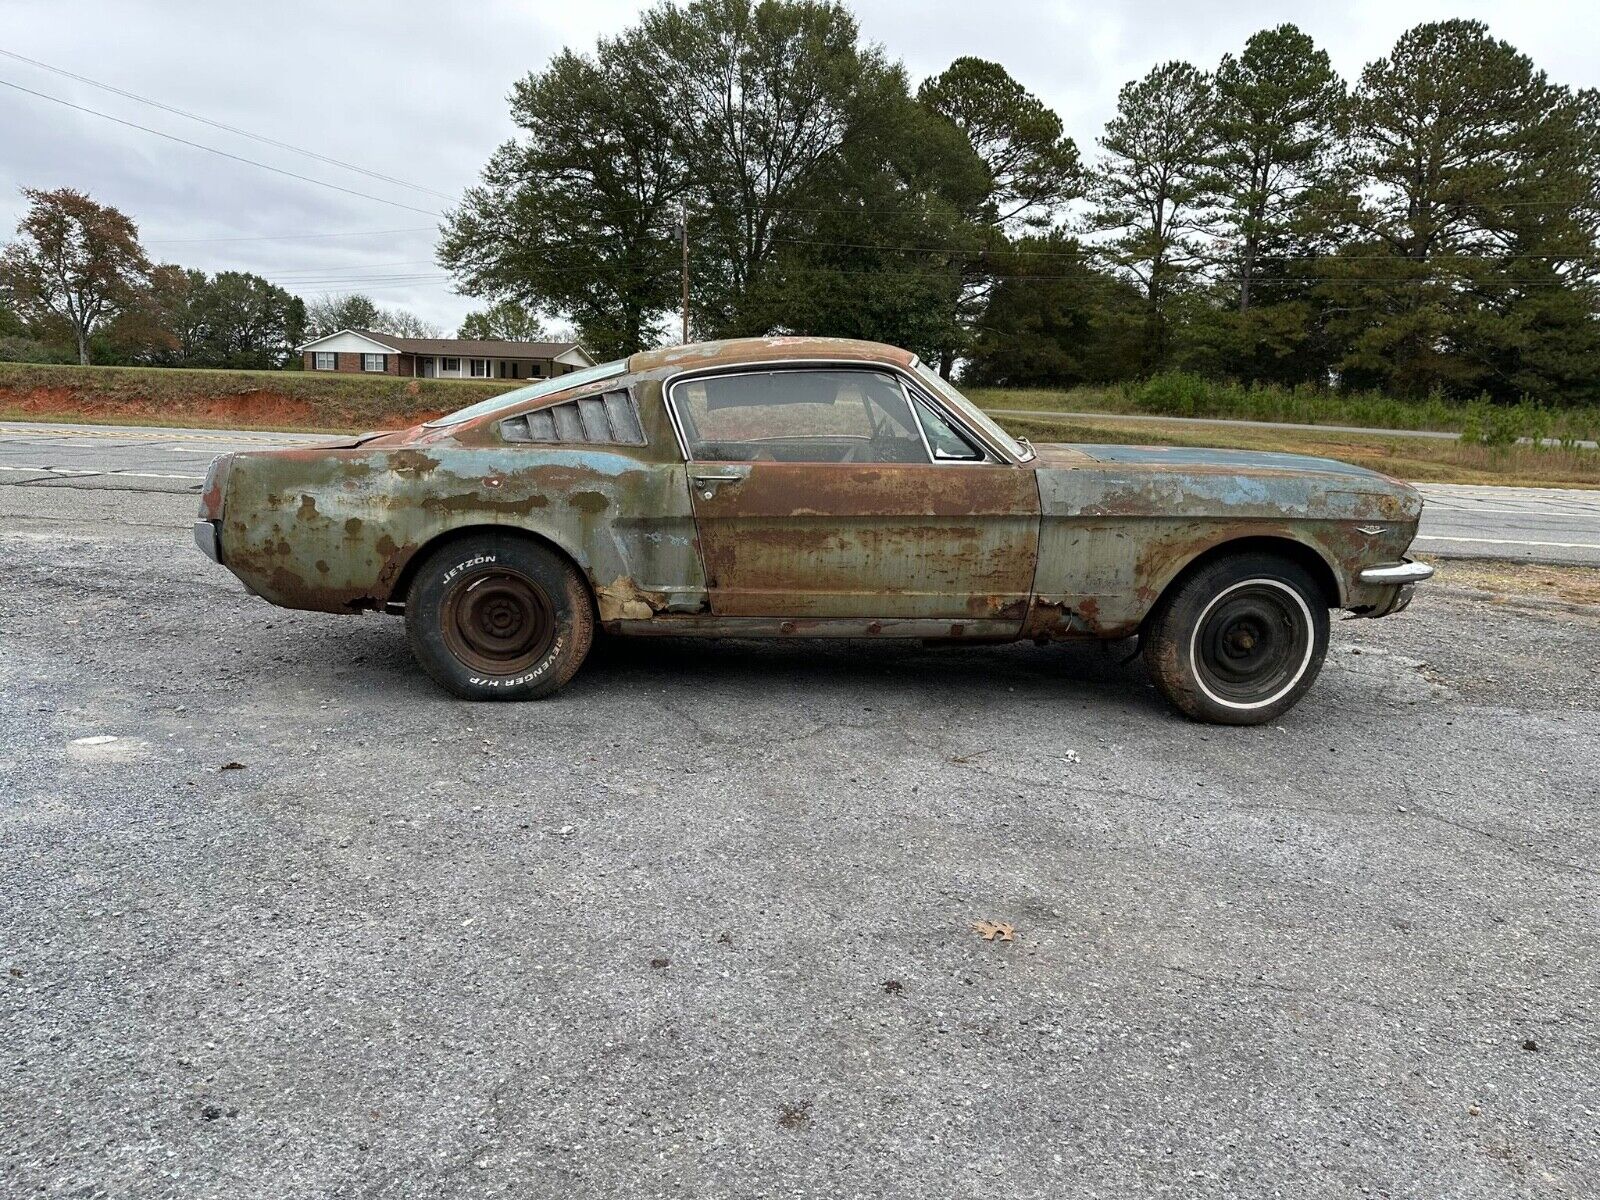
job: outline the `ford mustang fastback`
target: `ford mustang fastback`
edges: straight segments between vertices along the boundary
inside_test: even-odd
[[[797,638],[912,638],[951,643],[1137,638],[1161,694],[1189,717],[1237,725],[1270,721],[1296,703],[1319,673],[1333,609],[1373,618],[1400,611],[1432,569],[1404,557],[1417,529],[1422,498],[1404,482],[1336,461],[1290,455],[1118,445],[1032,445],[1009,434],[912,353],[879,344],[829,339],[757,338],[658,349],[521,388],[415,427],[311,447],[226,454],[210,466],[195,532],[201,550],[274,605],[339,613],[373,610],[402,613],[417,661],[444,689],[470,699],[533,699],[558,690],[579,670],[595,634]]]

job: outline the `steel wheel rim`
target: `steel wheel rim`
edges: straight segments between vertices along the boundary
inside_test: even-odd
[[[441,634],[453,654],[472,669],[489,675],[514,675],[533,666],[546,655],[557,633],[554,609],[544,588],[527,576],[500,566],[468,574],[447,593],[440,614]]]
[[[1314,626],[1309,607],[1297,591],[1279,580],[1259,579],[1237,583],[1214,598],[1197,620],[1191,642],[1191,659],[1199,687],[1212,701],[1236,709],[1260,708],[1279,700],[1299,682],[1309,665],[1314,647]]]

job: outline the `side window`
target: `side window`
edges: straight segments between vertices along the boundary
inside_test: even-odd
[[[935,461],[963,461],[976,462],[985,460],[984,452],[948,421],[920,396],[915,396],[915,407],[925,433]]]
[[[673,388],[673,402],[693,459],[700,461],[854,463],[927,463],[929,458],[900,382],[888,374],[867,370],[831,369],[827,370],[779,370],[704,377],[680,383]]]

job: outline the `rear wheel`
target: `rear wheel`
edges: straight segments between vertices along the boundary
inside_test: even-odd
[[[1329,631],[1328,602],[1316,580],[1299,564],[1270,555],[1246,554],[1218,559],[1193,572],[1164,597],[1147,630],[1144,653],[1158,690],[1178,709],[1193,719],[1223,724],[1248,725],[1269,722],[1295,705],[1315,679],[1325,656]]]
[[[414,656],[432,678],[452,693],[468,699],[525,700],[546,696],[566,684],[582,664],[594,635],[593,607],[583,578],[570,562],[530,540],[507,534],[481,534],[458,539],[431,553],[417,570],[406,599],[406,626]]]

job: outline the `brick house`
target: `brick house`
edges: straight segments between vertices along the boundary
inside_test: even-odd
[[[529,342],[399,337],[369,330],[347,329],[308,342],[301,348],[305,370],[432,378],[537,380],[565,374],[595,364],[587,352],[576,342]]]

